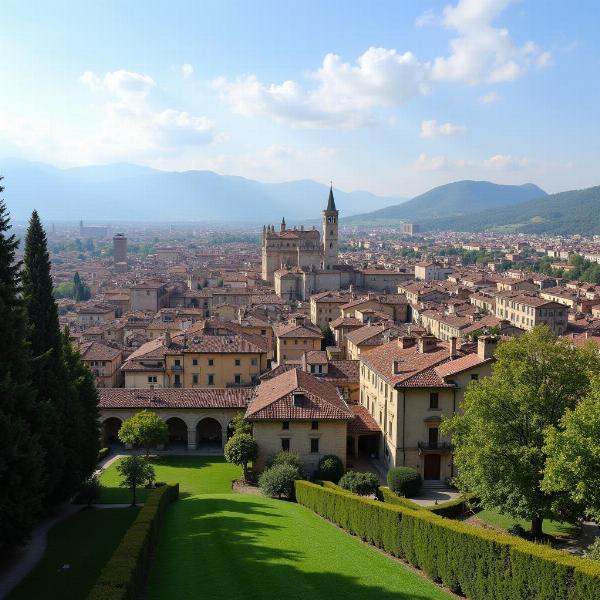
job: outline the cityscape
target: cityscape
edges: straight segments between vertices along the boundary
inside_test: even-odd
[[[11,90],[0,101],[0,390],[0,598],[117,600],[182,598],[450,600],[600,600],[600,195],[596,88],[586,98],[566,91],[600,56],[594,27],[600,13],[594,3],[581,3],[581,14],[552,2],[545,8],[529,0],[453,0],[447,3],[273,3],[156,3],[101,6],[39,3],[37,8],[10,2],[6,9],[9,33],[0,46],[15,64],[0,69]],[[67,36],[61,48],[48,42],[61,32]]]

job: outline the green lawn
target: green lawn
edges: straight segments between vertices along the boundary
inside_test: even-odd
[[[226,492],[231,491],[231,482],[240,476],[240,469],[223,461],[221,457],[187,456],[156,456],[150,458],[156,473],[156,480],[168,483],[179,483],[181,496],[211,492]],[[131,502],[131,491],[120,486],[120,477],[117,471],[118,461],[113,463],[102,473],[101,480],[103,487],[102,493],[99,503],[126,503]],[[149,492],[145,489],[138,489],[137,494],[137,500],[142,503]]]
[[[476,518],[494,527],[505,529],[509,529],[515,524],[519,524],[528,532],[531,527],[531,523],[527,521],[506,516],[495,510],[482,510],[475,514]],[[562,523],[550,520],[545,520],[543,524],[543,529],[544,533],[554,536],[562,536],[573,537],[578,535],[580,529],[575,525],[566,523]]]
[[[114,509],[96,509],[82,510],[54,527],[49,532],[47,549],[42,559],[34,569],[9,596],[9,600],[56,599],[84,599],[96,581],[101,570],[111,556],[139,511],[137,508],[116,508]],[[63,565],[69,565],[69,569],[63,569]]]
[[[231,492],[229,483],[238,473],[219,458],[204,458],[199,469],[181,487],[191,493],[169,507],[161,537],[160,547],[152,569],[146,599],[161,600],[176,595],[178,599],[208,598],[215,600],[237,598],[261,600],[265,598],[312,600],[340,598],[347,600],[417,600],[448,599],[452,597],[406,567],[347,534],[297,504]],[[174,471],[186,471],[181,464]]]

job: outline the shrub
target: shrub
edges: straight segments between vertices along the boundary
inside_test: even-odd
[[[412,510],[423,510],[423,507],[402,496],[399,496],[394,492],[390,489],[386,487],[380,487],[380,493],[382,498],[384,502],[391,504],[399,505]]]
[[[290,465],[296,468],[301,475],[303,475],[304,468],[303,462],[299,453],[291,451],[280,451],[275,455],[270,457],[267,462],[267,469],[277,465]]]
[[[519,524],[513,524],[512,526],[507,529],[508,533],[514,536],[521,537],[525,537],[526,532],[524,528]]]
[[[586,558],[593,560],[600,561],[600,536],[594,540],[594,541],[587,549],[585,554]]]
[[[413,469],[408,467],[393,467],[388,471],[387,480],[389,487],[395,492],[403,496],[414,496],[420,491],[422,483],[421,477],[419,473]]]
[[[263,493],[268,496],[274,498],[279,498],[294,499],[294,485],[295,481],[301,478],[301,474],[296,467],[290,464],[276,464],[265,470],[261,475],[259,479],[259,486]]]
[[[318,464],[317,477],[322,480],[338,483],[344,472],[344,467],[340,458],[335,455],[326,455],[320,459]]]
[[[512,600],[587,600],[600,597],[600,564],[515,537],[471,526],[462,522],[450,520],[426,510],[412,510],[402,506],[379,502],[302,481],[296,481],[296,497],[298,502],[365,541],[419,568],[430,578],[444,584],[447,588],[472,600],[489,600],[508,597]]]
[[[98,453],[98,457],[97,461],[99,462],[103,460],[107,456],[109,452],[109,448],[105,447],[103,448],[101,448]]]
[[[127,531],[118,547],[101,572],[99,578],[88,596],[88,600],[135,600],[143,596],[152,556],[156,548],[160,530],[168,505],[178,498],[179,486],[175,484],[162,486],[148,496],[135,521]]]
[[[89,507],[96,500],[98,500],[101,494],[102,487],[98,476],[94,474],[84,482],[81,485],[75,499],[75,503],[80,504],[85,504]]]
[[[379,479],[374,473],[368,472],[362,472],[348,471],[343,475],[339,481],[339,486],[344,489],[361,496],[373,495],[377,493],[379,485]]]

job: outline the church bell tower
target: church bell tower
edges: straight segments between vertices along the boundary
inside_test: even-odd
[[[322,224],[323,230],[323,262],[322,266],[323,270],[330,270],[334,268],[338,261],[338,218],[339,212],[336,208],[332,187],[331,185],[329,194],[327,207],[323,212],[323,220]]]

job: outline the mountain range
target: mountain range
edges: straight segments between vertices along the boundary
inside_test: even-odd
[[[484,181],[463,180],[436,187],[406,202],[376,210],[365,214],[357,215],[345,219],[346,224],[356,224],[387,225],[402,222],[413,222],[425,225],[442,217],[459,217],[466,216],[489,209],[508,206],[528,200],[545,196],[546,192],[532,183],[521,185],[502,185]]]
[[[264,183],[236,176],[222,175],[209,171],[170,172],[124,163],[60,169],[46,164],[14,159],[0,160],[0,175],[4,176],[5,198],[13,220],[27,220],[33,209],[37,209],[43,220],[90,221],[105,223],[119,221],[149,221],[186,222],[190,221],[274,223],[285,217],[288,222],[318,219],[327,202],[328,187],[311,180],[300,180],[281,183]],[[365,207],[379,208],[402,202],[400,197],[381,197],[365,191],[344,192],[334,188],[337,205],[344,214],[349,215],[364,211]]]

